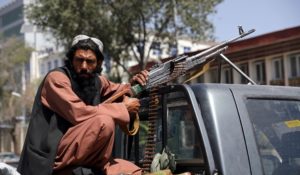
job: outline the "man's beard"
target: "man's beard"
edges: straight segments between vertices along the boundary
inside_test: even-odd
[[[98,90],[96,87],[96,78],[98,78],[97,73],[91,72],[93,73],[89,73],[85,71],[81,71],[81,72],[76,74],[75,80],[78,84],[78,94],[81,99],[88,105],[92,105]]]

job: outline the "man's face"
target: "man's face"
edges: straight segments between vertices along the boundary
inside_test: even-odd
[[[102,60],[99,60],[97,63],[97,59],[95,53],[91,50],[87,50],[79,49],[75,51],[74,57],[72,63],[75,71],[78,75],[79,77],[84,78],[88,78],[92,76],[98,64],[100,67],[102,63]]]

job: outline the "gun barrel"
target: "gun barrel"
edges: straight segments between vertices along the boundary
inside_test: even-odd
[[[167,78],[172,75],[174,76],[178,76],[183,74],[194,67],[207,61],[209,61],[210,57],[212,60],[214,56],[220,54],[225,51],[228,47],[228,44],[233,42],[250,34],[254,32],[255,30],[256,29],[252,29],[247,32],[241,33],[236,37],[227,41],[223,41],[223,42],[219,44],[209,48],[199,53],[192,56],[184,55],[178,57],[161,64],[154,67],[153,68],[149,73],[149,79],[147,85],[141,89],[148,89],[153,86],[157,85],[170,81],[171,79]],[[180,64],[185,61],[184,68],[179,70],[178,72],[178,69],[176,74],[174,74],[174,68],[175,66]],[[136,88],[138,92],[139,90],[140,92],[141,88]]]
[[[242,34],[234,38],[227,41],[223,41],[223,42],[219,44],[209,48],[208,49],[193,56],[187,59],[192,61],[193,59],[201,57],[205,55],[209,55],[210,53],[214,53],[215,51],[224,47],[230,43],[231,43],[250,34],[256,31],[254,30],[256,29],[253,29],[249,30],[249,31]]]
[[[195,56],[198,56],[196,55],[192,56],[192,57],[188,63],[187,61],[187,68],[185,69],[189,70],[196,66],[205,62],[209,61],[214,58],[215,55],[218,55],[224,52],[228,47],[229,46],[225,46],[223,47],[218,49],[213,52],[210,53],[206,55],[204,55],[200,58]],[[210,58],[212,59],[209,59]]]

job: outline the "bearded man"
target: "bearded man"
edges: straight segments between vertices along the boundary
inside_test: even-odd
[[[111,158],[112,149],[114,141],[115,124],[124,125],[130,123],[130,113],[134,113],[138,112],[140,105],[138,99],[125,96],[122,102],[106,104],[100,103],[117,93],[132,86],[129,84],[117,84],[112,82],[100,75],[103,58],[103,44],[99,39],[90,37],[85,35],[78,35],[73,39],[72,46],[66,55],[68,59],[66,65],[55,69],[49,72],[41,84],[37,93],[33,107],[32,115],[18,168],[18,171],[23,175],[39,175],[62,174],[66,175],[74,173],[78,171],[78,167],[84,167],[90,169],[92,174],[141,174],[141,169],[133,164],[125,160]],[[148,72],[145,70],[135,76],[130,82],[145,85],[148,78]]]

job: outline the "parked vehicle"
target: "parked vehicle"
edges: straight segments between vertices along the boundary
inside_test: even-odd
[[[188,85],[184,84],[182,85],[174,85],[163,87],[158,90],[158,96],[159,102],[157,106],[157,117],[154,138],[155,153],[160,153],[166,146],[175,155],[176,165],[175,173],[189,172],[193,174],[234,175],[277,175],[281,174],[288,175],[300,174],[300,88],[259,85],[201,84]],[[133,137],[123,135],[123,137],[117,137],[116,144],[125,146],[115,148],[115,155],[121,157],[132,160],[139,166],[143,166],[145,158],[145,144],[149,138],[145,134],[150,130],[147,124],[149,117],[149,97],[142,98],[142,105],[140,115],[141,125],[139,134]]]
[[[20,157],[14,153],[12,152],[0,152],[0,162],[1,162],[5,163],[14,167],[17,167]]]

